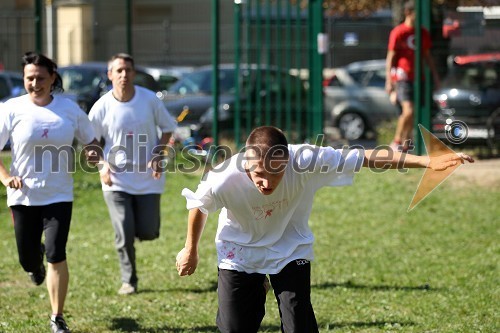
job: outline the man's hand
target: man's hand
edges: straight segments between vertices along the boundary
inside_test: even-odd
[[[12,176],[2,180],[3,185],[6,187],[12,188],[14,189],[18,189],[22,188],[22,182],[21,177],[17,176]]]
[[[153,158],[148,162],[148,166],[152,171],[152,177],[155,179],[160,179],[162,174],[166,171],[166,167],[169,161],[167,160],[169,153],[166,145],[157,145],[153,150]]]
[[[86,161],[93,166],[97,165],[100,160],[100,157],[97,151],[95,150],[85,150],[85,153]]]
[[[106,162],[100,162],[99,165],[100,166],[99,171],[100,178],[102,183],[109,186],[112,186],[111,174],[111,170],[109,164]]]
[[[454,154],[456,153],[451,153],[443,155],[439,156],[431,157],[429,163],[427,167],[435,171],[442,171],[447,169],[447,168],[455,166],[459,164],[464,164],[465,160],[471,163],[474,163],[474,159],[470,156],[463,153]]]
[[[178,254],[176,258],[176,265],[179,276],[183,276],[190,275],[194,273],[197,267],[198,263],[198,253],[193,253],[189,251],[184,247]]]
[[[103,152],[101,147],[96,139],[94,139],[91,143],[84,146],[83,150],[84,150],[87,163],[93,166],[97,165],[102,158]]]
[[[164,171],[164,166],[166,162],[164,159],[165,158],[161,155],[156,155],[150,162],[149,160],[148,166],[152,171],[152,177],[157,180],[161,178],[161,176]]]

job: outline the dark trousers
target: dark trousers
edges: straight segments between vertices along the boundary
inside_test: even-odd
[[[34,272],[38,270],[41,264],[41,247],[42,233],[45,233],[45,245],[47,262],[52,263],[57,263],[66,260],[66,245],[70,228],[70,224],[72,212],[72,202],[60,202],[42,206],[30,206],[16,205],[10,207],[13,217],[16,240],[19,257],[19,261],[24,270],[28,272]]]
[[[247,273],[220,269],[218,276],[218,302],[219,306],[216,320],[219,330],[223,333],[253,333],[257,332],[264,316],[266,296],[264,285],[265,274]],[[268,275],[278,304],[281,321],[281,331],[287,333],[291,332],[298,333],[310,333],[319,332],[310,298],[310,263],[306,260],[293,260],[280,273]]]

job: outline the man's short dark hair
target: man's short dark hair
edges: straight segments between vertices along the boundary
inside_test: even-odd
[[[288,160],[289,157],[288,144],[287,140],[284,134],[279,128],[271,126],[262,126],[254,129],[247,138],[246,145],[247,150],[251,149],[255,151],[255,157],[260,158],[271,159]]]
[[[108,70],[111,70],[111,65],[114,60],[118,59],[122,59],[127,62],[130,62],[132,66],[132,68],[135,68],[134,61],[133,57],[130,55],[126,53],[117,53],[112,56],[108,62]]]

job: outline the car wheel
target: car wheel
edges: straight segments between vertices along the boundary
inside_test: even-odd
[[[341,115],[338,121],[338,127],[343,138],[350,140],[356,140],[361,138],[365,133],[366,129],[366,125],[364,120],[358,113],[348,112]]]

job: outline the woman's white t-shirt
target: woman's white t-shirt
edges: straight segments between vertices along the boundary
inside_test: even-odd
[[[361,166],[363,157],[359,150],[338,150],[328,147],[318,147],[307,145],[289,145],[290,157],[285,173],[278,187],[269,195],[261,194],[248,176],[244,169],[244,153],[237,154],[208,173],[207,178],[199,184],[196,193],[184,188],[181,194],[187,198],[187,209],[198,208],[206,214],[221,209],[215,241],[218,255],[218,268],[241,271],[249,273],[277,274],[291,261],[297,259],[313,260],[313,235],[308,224],[315,192],[323,186],[340,186],[352,184],[354,174]]]
[[[173,132],[177,126],[175,119],[169,114],[160,99],[151,91],[142,87],[135,86],[135,95],[129,102],[121,102],[115,99],[111,90],[96,102],[89,113],[89,117],[94,127],[98,141],[101,137],[105,140],[104,155],[106,160],[112,167],[111,180],[113,184],[109,186],[102,183],[102,191],[121,191],[131,194],[151,194],[164,192],[165,177],[163,173],[160,179],[153,179],[151,170],[148,166],[148,162],[153,158],[153,150],[159,141],[159,132],[164,133]]]
[[[86,115],[75,102],[60,95],[56,94],[47,106],[37,106],[25,95],[9,100],[1,106],[0,115],[0,145],[2,149],[10,138],[11,145],[12,162],[10,168],[10,175],[22,177],[23,188],[19,189],[7,188],[7,206],[18,205],[24,205],[28,206],[45,205],[57,202],[68,202],[73,201],[73,179],[72,174],[75,170],[73,141],[76,137],[83,144],[90,144],[95,138],[93,129]]]

